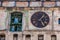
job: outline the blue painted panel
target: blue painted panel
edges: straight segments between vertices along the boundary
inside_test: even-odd
[[[14,23],[17,24],[18,22],[18,18],[14,18]]]
[[[16,12],[13,14],[12,12],[11,17],[11,19],[10,30],[12,32],[22,31],[22,13]],[[15,15],[15,13],[16,13],[16,14]]]
[[[59,25],[60,23],[60,18],[58,21]]]

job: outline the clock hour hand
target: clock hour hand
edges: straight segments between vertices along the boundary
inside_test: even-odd
[[[45,26],[45,25],[41,20],[42,25]]]

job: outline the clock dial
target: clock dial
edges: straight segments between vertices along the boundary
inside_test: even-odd
[[[41,28],[47,26],[50,20],[48,15],[44,12],[38,12],[34,13],[31,17],[31,23],[36,27]]]

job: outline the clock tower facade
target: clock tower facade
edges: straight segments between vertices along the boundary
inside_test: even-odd
[[[0,3],[0,40],[59,40],[60,38],[60,4],[59,0],[4,0],[6,1],[1,0]]]

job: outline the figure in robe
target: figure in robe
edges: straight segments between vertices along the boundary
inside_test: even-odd
[[[19,22],[17,17],[14,18],[14,23],[17,24]]]
[[[15,29],[15,26],[12,26],[11,28],[11,32],[12,30],[14,33]]]

